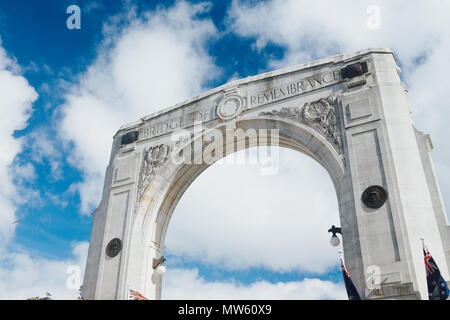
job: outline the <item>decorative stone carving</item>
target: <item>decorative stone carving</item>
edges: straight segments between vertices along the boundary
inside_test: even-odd
[[[108,244],[106,248],[106,254],[110,257],[112,258],[118,255],[122,248],[122,243],[120,239],[118,238],[113,238]]]
[[[158,169],[160,169],[168,159],[172,148],[171,146],[164,144],[159,145],[150,147],[144,150],[144,155],[143,164],[139,175],[138,188],[138,201],[142,196],[144,191],[151,180],[154,176]]]
[[[261,112],[260,115],[264,115],[275,116],[292,119],[302,123],[304,123],[316,129],[321,133],[329,140],[337,146],[339,152],[342,152],[342,138],[337,109],[338,103],[338,99],[333,93],[329,97],[320,99],[312,102],[306,103],[301,107],[284,107],[280,110],[273,110],[269,112]]]
[[[381,284],[380,288],[369,290],[369,295],[368,293],[367,298],[371,299],[384,298],[404,296],[414,296],[418,294],[414,290],[413,283],[409,282],[407,283],[402,283],[386,285],[385,284]]]
[[[280,110],[274,110],[270,112],[261,112],[260,115],[266,115],[277,116],[285,118],[290,118],[296,120],[300,120],[300,116],[302,112],[302,109],[297,107],[284,107]]]
[[[244,100],[238,93],[237,88],[233,87],[226,90],[224,97],[217,107],[217,115],[223,120],[229,120],[236,117],[241,113],[244,106]]]
[[[384,205],[387,199],[388,195],[387,191],[381,186],[369,186],[363,193],[361,198],[364,204],[368,207],[373,209],[377,209]]]
[[[217,111],[219,117],[224,120],[232,119],[238,115],[242,109],[243,104],[243,100],[240,96],[236,95],[235,95],[225,98],[219,105]]]
[[[216,109],[219,103],[227,95],[219,89],[209,91],[174,107],[125,126],[115,135],[101,203],[95,214],[92,236],[81,295],[89,299],[128,299],[127,288],[141,288],[142,294],[153,300],[160,299],[162,290],[161,278],[156,279],[151,267],[152,259],[161,257],[167,229],[176,202],[200,171],[210,164],[198,165],[192,162],[189,170],[179,170],[184,164],[175,162],[177,134],[184,134],[186,138],[183,156],[198,156],[202,143],[208,143],[208,136],[196,133],[195,116],[201,114],[205,130],[216,128],[270,129],[278,128],[290,146],[300,152],[311,154],[328,172],[335,186],[342,227],[342,236],[347,245],[345,254],[347,266],[360,293],[366,299],[428,299],[423,259],[416,259],[418,238],[423,237],[433,240],[433,255],[441,258],[438,262],[442,272],[449,273],[450,231],[445,222],[445,209],[439,197],[439,186],[436,179],[426,179],[433,169],[431,160],[423,161],[424,137],[412,129],[408,100],[396,72],[394,55],[386,49],[371,49],[353,54],[345,54],[306,64],[235,81],[228,86],[240,89],[249,116],[227,120],[217,118]],[[367,208],[361,200],[362,192],[376,181],[390,193],[380,212]],[[370,117],[362,117],[345,128],[343,121],[343,105],[358,108],[363,105],[379,112]],[[363,59],[367,62],[372,75],[364,74],[348,80],[342,79],[339,70],[346,65]],[[162,144],[173,146],[164,163],[164,157],[144,161],[144,149]],[[105,251],[110,239],[123,237],[122,248],[115,258],[110,258]],[[119,147],[122,135],[133,130],[139,131],[139,142]],[[349,83],[360,80],[368,79],[373,87],[366,90],[349,90]],[[338,155],[338,149],[329,136],[335,130],[349,156]],[[342,103],[327,99],[332,111],[324,101],[311,106],[310,102],[326,98],[331,91],[339,92]],[[137,199],[138,183],[144,195],[133,204],[129,205],[129,191]],[[124,184],[116,184],[118,166],[124,171],[118,176],[130,176]],[[369,192],[368,199],[371,203],[383,198]],[[271,116],[257,116],[260,112],[276,109]],[[132,147],[140,152],[138,160],[133,152],[123,154]],[[333,130],[333,112],[339,125]],[[380,274],[368,272],[378,265]],[[151,201],[150,192],[156,196],[157,201]],[[305,102],[309,102],[310,107],[304,112]],[[194,143],[188,136],[195,132]],[[396,121],[385,121],[394,117]],[[377,90],[380,85],[386,89]]]
[[[190,143],[194,138],[194,134],[190,134],[188,135],[183,135],[179,136],[176,142],[172,145],[162,144],[150,147],[144,150],[144,155],[143,164],[139,175],[138,188],[138,195],[137,200],[140,200],[146,188],[158,170],[166,163],[170,156],[171,152],[181,152],[186,145]]]

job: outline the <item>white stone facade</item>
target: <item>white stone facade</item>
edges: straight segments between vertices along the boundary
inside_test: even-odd
[[[95,213],[82,294],[86,299],[128,299],[128,288],[136,290],[152,300],[161,297],[161,281],[152,268],[152,260],[163,255],[164,239],[170,218],[181,196],[195,178],[210,165],[201,161],[201,151],[208,144],[207,133],[211,127],[221,130],[256,129],[259,145],[275,144],[273,139],[261,136],[259,129],[278,129],[279,145],[297,150],[313,157],[329,172],[335,186],[338,199],[346,265],[363,298],[382,299],[427,299],[427,289],[420,236],[424,237],[445,279],[449,280],[450,252],[450,230],[430,155],[432,147],[430,138],[414,128],[406,90],[399,77],[399,70],[393,53],[386,49],[369,49],[350,54],[344,54],[305,64],[234,81],[120,128],[114,138],[110,162],[107,169],[101,203]],[[381,186],[387,193],[387,200],[378,208],[371,208],[362,202],[362,194],[369,186]],[[175,163],[171,157],[184,146],[188,146],[194,158],[200,160],[193,163]],[[380,284],[367,285],[373,265],[381,271]],[[366,66],[347,78],[343,77],[342,69],[350,65],[364,66],[365,61]],[[120,247],[112,247],[108,256],[107,251],[108,242],[116,238],[120,239]],[[183,129],[189,131],[190,135],[174,139],[174,134]],[[245,149],[245,136],[240,136],[238,146]],[[201,124],[204,132],[197,132],[193,124]]]

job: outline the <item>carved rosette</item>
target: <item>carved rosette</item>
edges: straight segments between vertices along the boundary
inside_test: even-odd
[[[223,120],[229,120],[237,117],[241,113],[245,106],[244,99],[239,95],[237,87],[232,87],[225,90],[223,100],[217,105],[216,112],[219,118]]]
[[[273,110],[269,112],[261,112],[260,115],[269,116],[274,116],[292,119],[298,122],[306,124],[314,128],[326,137],[329,141],[333,143],[339,152],[341,153],[342,149],[342,138],[337,109],[338,105],[338,99],[333,93],[329,97],[320,99],[312,102],[306,103],[301,107],[284,107],[279,110]]]
[[[149,184],[151,180],[159,169],[165,164],[169,157],[172,147],[168,145],[164,144],[159,145],[150,147],[144,150],[143,157],[143,164],[139,175],[138,188],[138,199],[140,200],[146,188]]]

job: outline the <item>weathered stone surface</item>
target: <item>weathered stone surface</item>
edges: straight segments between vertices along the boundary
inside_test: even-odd
[[[161,278],[156,277],[152,269],[152,260],[163,255],[164,239],[172,213],[181,196],[191,183],[210,164],[202,162],[201,152],[209,143],[205,138],[212,127],[227,131],[255,129],[257,140],[237,136],[239,148],[275,143],[304,152],[320,162],[329,173],[335,185],[339,204],[345,259],[349,273],[363,296],[376,299],[428,299],[420,237],[425,237],[444,277],[449,280],[450,252],[450,231],[430,156],[431,140],[413,127],[407,95],[399,76],[393,52],[385,49],[369,49],[350,54],[340,55],[235,81],[199,95],[189,100],[124,126],[115,135],[101,202],[95,214],[82,294],[89,299],[127,299],[129,287],[152,299],[160,298]],[[369,186],[382,186],[389,196],[381,206],[372,208],[363,203],[362,194]],[[122,249],[114,258],[106,255],[106,245],[114,237],[122,240]],[[381,272],[379,287],[374,289],[367,281],[374,267]],[[341,70],[354,63],[366,63],[368,67],[348,71],[344,80]],[[268,139],[261,129],[279,130],[279,141]],[[181,154],[192,156],[194,163],[177,162],[172,158]]]

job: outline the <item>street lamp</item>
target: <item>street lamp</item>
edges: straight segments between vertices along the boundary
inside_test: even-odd
[[[336,234],[338,233],[342,235],[340,227],[335,227],[333,224],[330,229],[327,231],[330,233],[332,233],[332,236],[330,240],[330,244],[335,247],[337,247],[340,243],[340,241]]]
[[[163,255],[161,258],[157,259],[154,258],[153,261],[153,268],[157,274],[157,275],[162,276],[166,271],[166,267],[162,264],[167,260]]]

